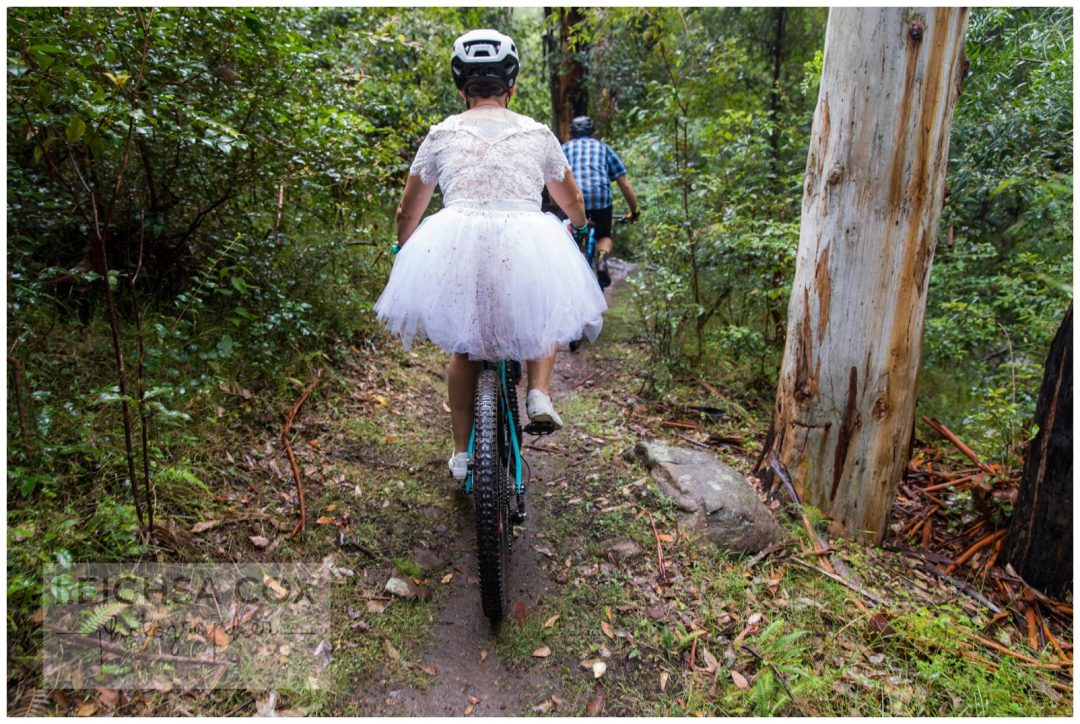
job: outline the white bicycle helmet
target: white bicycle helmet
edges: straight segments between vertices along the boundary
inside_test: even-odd
[[[481,29],[468,32],[456,39],[451,59],[451,70],[456,87],[461,90],[469,78],[477,77],[501,80],[509,88],[513,88],[519,69],[519,60],[515,44],[510,37],[491,29]]]

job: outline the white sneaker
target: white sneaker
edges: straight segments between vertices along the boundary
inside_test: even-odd
[[[557,430],[562,428],[563,422],[553,408],[550,398],[542,392],[536,389],[532,389],[528,391],[526,406],[528,416],[533,423],[550,423]]]
[[[463,481],[467,477],[468,469],[468,454],[464,452],[454,454],[449,460],[448,464],[451,474],[455,480]]]

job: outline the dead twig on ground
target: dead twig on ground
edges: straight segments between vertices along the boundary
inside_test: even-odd
[[[824,570],[819,567],[797,558],[790,558],[791,561],[807,569],[812,570],[831,579],[859,595],[864,597],[877,604],[883,606],[888,606],[887,602],[879,596],[851,582],[835,573]],[[866,610],[865,604],[859,599],[853,599],[861,609]]]
[[[960,566],[967,562],[974,554],[986,546],[996,541],[1007,533],[1007,529],[1002,529],[982,537],[960,555],[953,563],[947,566],[944,570],[945,574],[950,574]]]
[[[570,390],[575,390],[591,380],[595,377],[595,373],[593,373],[571,386]]]
[[[761,654],[748,645],[742,643],[741,648],[753,655],[758,661],[770,667],[774,674],[781,684],[788,695],[792,703],[799,712],[802,717],[807,715],[789,687],[785,678],[773,663],[764,658]]]
[[[318,384],[324,368],[320,368],[316,373],[313,381],[303,392],[288,414],[286,422],[282,432],[282,441],[285,447],[296,484],[299,510],[299,520],[288,536],[291,538],[303,531],[306,525],[306,513],[301,475],[293,451],[289,438],[289,431],[300,408]]]
[[[971,448],[958,438],[958,436],[942,423],[936,419],[925,417],[921,417],[925,423],[938,432],[947,439],[963,454],[979,467],[984,472],[991,475],[996,473],[995,469],[988,465],[984,464],[978,456]]]
[[[919,560],[925,570],[936,577],[949,583],[986,607],[996,614],[1002,613],[1002,609],[984,596],[978,591],[966,583],[950,575],[930,562],[921,553],[898,545],[886,544],[884,548],[901,554]]]
[[[664,560],[661,540],[651,510],[648,514],[656,542],[657,550],[659,575],[661,581],[667,581],[667,575]]]
[[[76,634],[68,631],[62,627],[52,624],[45,624],[45,628],[62,636],[64,640],[100,650],[118,656],[144,659],[162,663],[187,664],[205,666],[220,666],[235,662],[223,659],[211,660],[206,660],[176,655],[137,650],[129,650],[119,645],[93,637]]]
[[[677,437],[698,447],[708,450],[712,450],[711,446],[679,433],[672,433]]]

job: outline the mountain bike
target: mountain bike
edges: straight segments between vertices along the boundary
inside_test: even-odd
[[[595,231],[593,222],[590,219],[587,223],[589,228],[589,235],[587,241],[578,247],[586,260],[594,276],[598,275],[597,263]],[[627,214],[613,219],[614,223],[620,224],[633,223]],[[583,340],[579,339],[569,343],[569,351],[576,352]],[[597,277],[598,284],[600,283]]]
[[[478,567],[483,613],[495,625],[507,614],[509,562],[513,547],[513,525],[523,523],[526,518],[524,498],[528,477],[523,475],[523,469],[528,467],[521,453],[523,427],[520,423],[517,388],[522,376],[521,363],[514,361],[484,362],[478,379],[474,402],[474,422],[468,447],[469,467],[463,490],[474,498]],[[555,430],[549,423],[531,423],[523,428],[531,434],[547,434]]]

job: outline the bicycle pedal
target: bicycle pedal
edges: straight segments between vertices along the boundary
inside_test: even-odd
[[[531,435],[548,435],[554,433],[557,429],[552,422],[545,421],[543,422],[531,422],[524,427],[524,431]]]
[[[514,525],[520,525],[524,523],[527,517],[527,513],[523,509],[519,509],[511,512],[511,520]]]

